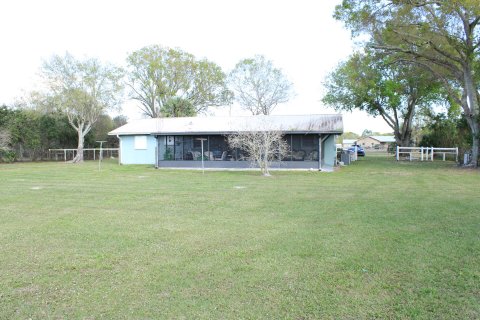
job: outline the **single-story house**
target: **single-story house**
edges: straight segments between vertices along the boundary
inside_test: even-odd
[[[281,116],[277,115],[261,116],[217,117],[190,117],[145,119],[130,122],[125,125],[114,130],[108,134],[118,136],[120,141],[119,160],[120,164],[150,164],[156,167],[183,168],[200,168],[204,159],[204,168],[249,168],[250,164],[241,148],[233,149],[229,146],[227,138],[229,134],[247,131],[269,131],[274,130],[281,131],[289,147],[288,155],[283,159],[272,164],[272,168],[282,168],[327,169],[336,165],[336,137],[343,133],[343,117],[339,115],[295,115]]]
[[[395,143],[395,137],[393,136],[367,136],[369,137],[364,137],[360,138],[357,140],[357,144],[365,148],[366,149],[387,150],[389,144],[391,143]]]

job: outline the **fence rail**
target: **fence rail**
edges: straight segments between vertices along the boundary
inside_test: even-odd
[[[75,157],[77,153],[77,149],[48,149],[48,159],[58,161],[62,160],[66,162],[66,161],[71,160]],[[106,157],[118,157],[119,148],[84,148],[84,156],[91,156],[93,160],[96,160],[97,156],[102,157],[106,154]]]
[[[458,147],[453,148],[433,147],[403,147],[397,146],[396,151],[396,160],[399,161],[401,154],[406,154],[409,160],[410,161],[418,159],[421,161],[434,161],[434,154],[441,154],[444,162],[446,159],[446,154],[450,154],[455,155],[455,161],[458,162],[458,153],[459,155]]]

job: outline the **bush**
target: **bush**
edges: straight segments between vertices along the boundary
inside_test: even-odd
[[[3,150],[5,151],[0,151],[0,159],[2,162],[11,163],[15,161],[16,159],[16,154],[14,151],[8,150]]]

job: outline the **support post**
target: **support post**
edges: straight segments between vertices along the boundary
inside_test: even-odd
[[[201,139],[201,151],[202,157],[201,155],[202,167],[202,174],[204,174],[204,150],[203,141],[205,140]]]
[[[318,170],[321,171],[322,169],[322,165],[321,161],[322,157],[322,136],[320,133],[318,136]]]
[[[98,168],[99,172],[101,169],[101,163],[103,159],[103,153],[102,146],[103,148],[103,143],[107,141],[95,141],[100,144],[99,157],[99,161]],[[95,152],[95,147],[94,149],[94,154]]]
[[[202,174],[204,174],[204,141],[208,139],[205,138],[197,138],[196,140],[202,141],[201,142],[201,156],[202,170]]]
[[[399,161],[399,147],[397,144],[396,149],[396,160]]]
[[[423,147],[420,148],[421,154],[421,161],[423,161],[424,160]]]

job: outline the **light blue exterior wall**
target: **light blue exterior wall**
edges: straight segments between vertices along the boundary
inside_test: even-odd
[[[147,139],[147,149],[135,149],[135,136],[120,136],[120,164],[148,164],[155,165],[155,154],[157,143],[156,137],[150,135],[146,135]]]
[[[323,163],[324,165],[332,167],[336,165],[336,136],[334,135],[330,135],[324,142],[323,148],[322,153],[323,151]]]

